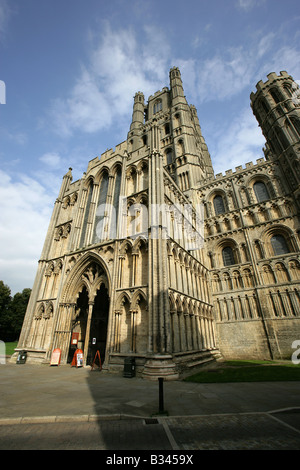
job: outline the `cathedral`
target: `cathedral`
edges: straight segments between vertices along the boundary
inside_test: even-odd
[[[293,342],[300,339],[300,112],[299,88],[288,72],[270,73],[265,82],[260,81],[250,97],[252,109],[266,140],[262,158],[221,174],[215,174],[209,152],[203,136],[195,107],[186,102],[179,68],[170,69],[169,85],[146,99],[141,91],[134,96],[132,119],[126,140],[88,163],[87,169],[80,180],[72,181],[72,168],[64,176],[54,207],[18,345],[14,357],[22,350],[27,352],[27,361],[50,364],[53,351],[59,348],[61,364],[71,364],[76,348],[83,352],[83,366],[91,365],[98,350],[104,371],[123,374],[125,361],[131,361],[138,376],[148,379],[164,378],[170,380],[188,375],[204,364],[217,359],[290,359],[293,352]]]

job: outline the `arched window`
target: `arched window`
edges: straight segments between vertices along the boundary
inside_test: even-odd
[[[107,197],[108,185],[108,181],[109,179],[107,171],[105,171],[102,177],[100,186],[98,202],[97,202],[95,222],[94,225],[94,238],[93,242],[98,243],[102,241],[102,240],[106,238],[104,234],[104,218],[106,202]]]
[[[225,209],[224,202],[222,196],[218,195],[216,196],[215,196],[213,201],[215,213],[215,215],[219,215],[220,214],[225,213]]]
[[[184,150],[184,144],[182,139],[180,139],[179,141],[178,139],[177,146],[177,151],[176,153],[177,157],[184,155],[185,151]]]
[[[89,214],[91,206],[91,202],[93,190],[93,181],[91,180],[88,188],[88,192],[86,200],[85,212],[83,221],[81,237],[80,242],[80,247],[84,246],[87,228],[88,221],[89,217]]]
[[[167,149],[166,154],[166,160],[168,165],[172,163],[173,159],[173,154],[172,149]]]
[[[270,110],[270,107],[268,102],[264,99],[263,99],[258,103],[262,106],[261,107],[265,113],[266,114],[268,114]]]
[[[299,137],[300,135],[300,120],[297,118],[293,116],[290,119],[294,127],[298,134]]]
[[[258,202],[262,202],[267,200],[271,198],[270,197],[267,189],[265,184],[263,182],[259,181],[253,185],[253,187],[257,201]]]
[[[281,93],[277,88],[274,88],[270,90],[270,93],[276,104],[279,103],[284,100],[284,98]]]
[[[155,114],[162,110],[162,102],[161,100],[157,100],[154,104],[153,109],[153,114]]]
[[[282,150],[281,145],[279,141],[277,129],[276,127],[276,132],[274,129],[270,131],[268,142],[271,148],[274,153],[281,154]]]
[[[223,248],[222,252],[223,262],[224,266],[229,266],[235,264],[235,259],[234,255],[233,250],[230,246],[226,246],[228,247]]]
[[[281,145],[284,150],[287,149],[290,145],[290,143],[282,128],[277,128],[277,136]]]
[[[293,96],[293,92],[291,86],[289,84],[285,84],[284,87],[284,89],[288,96],[291,97]]]
[[[271,237],[271,243],[273,250],[275,256],[284,254],[289,253],[290,250],[289,249],[286,240],[284,236],[280,234],[277,234]]]
[[[114,190],[113,201],[114,214],[112,214],[112,217],[110,229],[110,239],[116,238],[117,234],[117,228],[119,212],[119,200],[120,196],[121,180],[121,169],[119,166],[115,174]]]

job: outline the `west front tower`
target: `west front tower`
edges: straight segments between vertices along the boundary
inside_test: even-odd
[[[172,380],[218,355],[206,260],[203,250],[203,237],[200,216],[191,202],[191,192],[194,185],[213,177],[212,163],[200,128],[195,107],[188,104],[184,95],[180,71],[177,67],[170,69],[170,85],[150,96],[146,102],[142,91],[134,95],[132,118],[126,141],[89,162],[87,170],[80,180],[73,182],[71,168],[65,176],[54,209],[18,348],[27,349],[29,361],[49,362],[53,348],[61,349],[63,363],[70,362],[73,352],[72,339],[77,338],[77,346],[83,350],[85,366],[90,364],[98,349],[104,362],[104,370],[122,372],[125,359],[129,357],[135,360],[137,373],[150,380],[159,376]]]
[[[55,204],[23,326],[17,350],[27,350],[28,361],[49,363],[54,348],[60,348],[62,363],[70,363],[74,350],[74,342],[84,352],[84,365],[89,366],[99,350],[105,371],[122,373],[127,357],[135,363],[137,374],[149,379],[160,377],[171,380],[190,373],[209,361],[219,358],[285,359],[292,356],[292,343],[300,338],[300,262],[299,151],[300,141],[298,89],[292,78],[285,72],[268,74],[268,81],[258,83],[256,92],[251,94],[251,106],[266,139],[264,154],[254,163],[250,162],[215,175],[210,155],[201,130],[195,106],[188,104],[184,94],[180,70],[175,66],[169,72],[169,85],[148,98],[140,91],[134,95],[132,117],[126,140],[90,161],[81,179],[73,182],[71,168],[65,175]]]

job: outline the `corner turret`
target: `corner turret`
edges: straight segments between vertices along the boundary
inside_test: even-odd
[[[173,67],[170,71],[169,75],[170,77],[170,85],[171,93],[172,105],[174,106],[180,103],[188,104],[187,103],[184,94],[184,93],[180,71],[178,67]]]

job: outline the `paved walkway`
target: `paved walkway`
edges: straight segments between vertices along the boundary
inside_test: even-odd
[[[180,381],[164,383],[164,410],[167,415],[159,415],[159,383],[136,378],[126,378],[86,368],[72,368],[68,366],[55,367],[26,364],[0,364],[0,449],[49,449],[156,450],[173,451],[211,449],[285,449],[300,449],[300,382],[281,382],[218,384],[196,384]]]

